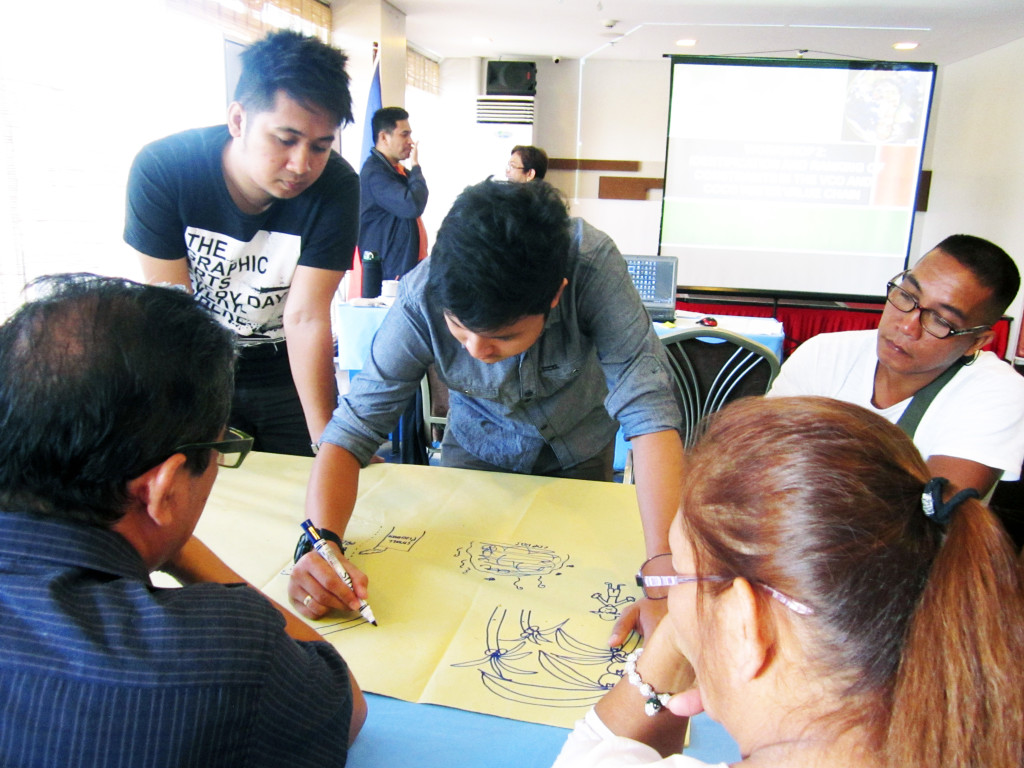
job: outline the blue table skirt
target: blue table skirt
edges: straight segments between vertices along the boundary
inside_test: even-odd
[[[559,752],[569,732],[562,728],[534,724],[427,704],[416,704],[373,694],[366,694],[369,706],[368,720],[349,754],[348,768],[379,768],[395,766],[483,768],[549,768]],[[736,762],[741,758],[735,743],[719,724],[702,715],[692,720],[691,744],[685,753],[706,762]]]

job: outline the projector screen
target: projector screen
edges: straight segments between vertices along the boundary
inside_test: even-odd
[[[755,59],[673,56],[665,180],[659,253],[678,257],[680,286],[746,293],[840,297],[875,297],[883,295],[886,281],[906,267],[935,69],[933,64],[801,59]]]

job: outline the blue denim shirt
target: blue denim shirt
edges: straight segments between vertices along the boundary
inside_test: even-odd
[[[394,428],[429,365],[434,364],[439,376],[451,390],[447,428],[464,449],[488,462],[515,472],[528,473],[545,443],[549,445],[565,469],[594,456],[612,440],[620,422],[627,438],[682,426],[668,371],[666,355],[628,274],[625,261],[610,238],[580,219],[574,219],[567,285],[537,342],[522,354],[489,365],[471,357],[449,332],[440,307],[431,306],[425,294],[430,258],[425,260],[399,282],[399,295],[374,338],[368,358],[347,395],[342,397],[321,439],[348,449],[364,466]]]

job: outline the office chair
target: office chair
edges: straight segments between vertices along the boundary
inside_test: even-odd
[[[441,442],[443,438],[449,406],[449,398],[448,389],[444,382],[439,378],[432,364],[421,381],[421,391],[423,407],[423,422],[425,430],[425,438],[428,463],[436,463],[441,453]]]
[[[678,389],[679,402],[683,417],[683,432],[684,446],[689,448],[696,439],[702,418],[720,409],[731,400],[748,395],[764,395],[779,371],[780,363],[774,353],[766,347],[737,333],[717,328],[688,328],[670,332],[660,338],[669,356],[671,373]]]
[[[750,395],[764,395],[779,371],[780,361],[770,349],[737,333],[723,329],[702,327],[673,330],[659,337],[668,354],[671,374],[676,387],[677,400],[682,414],[682,436],[685,448],[689,448],[697,438],[703,417],[720,409],[731,400]],[[632,448],[626,454],[623,483],[633,483],[633,465]]]

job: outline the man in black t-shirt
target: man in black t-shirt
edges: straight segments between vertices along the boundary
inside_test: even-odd
[[[356,172],[331,148],[339,126],[352,120],[345,54],[317,40],[290,31],[274,32],[242,53],[242,71],[225,126],[188,130],[145,146],[135,159],[128,184],[124,240],[139,253],[146,281],[182,285],[238,336],[239,358],[230,425],[254,435],[256,450],[309,455],[336,404],[330,303],[352,258],[358,235],[359,181]]]

